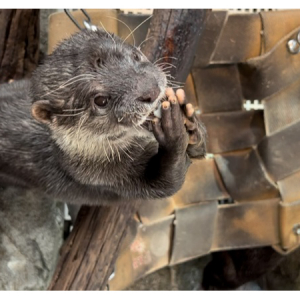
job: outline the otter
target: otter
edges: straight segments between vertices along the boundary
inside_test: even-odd
[[[17,186],[28,189],[39,189],[59,200],[73,204],[108,205],[122,201],[164,198],[172,195],[180,189],[184,181],[191,157],[203,157],[205,152],[205,131],[191,104],[186,103],[183,90],[174,91],[167,87],[167,78],[162,69],[148,61],[141,51],[135,47],[125,43],[118,37],[99,28],[95,31],[84,30],[61,42],[36,70],[31,78],[0,85],[0,186]],[[161,118],[154,117],[153,113],[161,104]]]

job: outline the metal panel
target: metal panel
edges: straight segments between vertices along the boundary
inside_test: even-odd
[[[56,47],[58,43],[67,38],[79,30],[64,12],[60,12],[49,15],[49,24],[48,33],[49,31],[48,40],[48,53],[50,54]],[[109,32],[117,34],[118,30],[117,25],[118,27],[117,14],[117,9],[87,9],[86,11],[90,16],[93,24],[97,26],[102,27],[101,23]],[[80,10],[72,12],[73,17],[80,23],[78,24],[83,24],[83,20],[86,19]]]
[[[280,206],[280,228],[281,244],[283,248],[288,250],[296,246],[300,245],[300,200],[292,203],[286,203],[282,202]]]
[[[210,200],[225,199],[229,197],[228,193],[225,189],[213,159],[206,159],[204,160],[192,160],[192,163],[186,175],[185,183],[184,184],[180,191],[175,194],[172,198],[174,202],[175,206],[180,207],[190,204],[195,203],[202,201]]]
[[[271,96],[263,100],[264,106],[264,110],[266,129],[267,135],[270,135],[275,132],[295,122],[300,120],[300,80],[297,80],[296,82]]]
[[[117,21],[118,27],[118,35],[123,39],[127,38],[125,42],[132,44],[135,42],[135,46],[137,47],[145,40],[148,30],[150,22],[150,19],[143,24],[139,29],[134,32],[134,40],[130,30],[133,30],[149,17],[151,12],[148,13],[150,14],[129,14],[119,13],[117,18],[121,21]],[[125,23],[126,25],[123,24]]]
[[[300,77],[300,55],[296,55],[290,54],[287,48],[287,41],[296,37],[300,27],[298,27],[288,35],[282,38],[279,44],[278,44],[269,52],[263,55],[253,59],[249,59],[246,64],[239,64],[240,78],[242,86],[243,94],[246,99],[263,99],[273,94],[288,85],[292,83]]]
[[[180,209],[176,209],[175,214],[176,221],[175,222],[176,226],[175,228],[173,249],[170,263],[171,265],[185,261],[206,254],[210,252],[214,229],[215,220],[217,212],[217,201],[209,201],[185,207]]]
[[[293,9],[291,10],[280,10],[276,11],[260,12],[261,18],[262,20],[264,36],[263,41],[264,45],[263,46],[264,52],[268,52],[279,42],[281,38],[288,34],[296,27],[300,26],[300,19],[299,17],[300,13],[300,9]]]
[[[174,212],[175,207],[172,199],[168,198],[164,199],[160,199],[150,200],[143,201],[139,207],[138,211],[138,215],[144,225],[152,222],[163,218],[170,215]]]
[[[195,58],[193,66],[196,67],[202,67],[206,66],[210,63],[210,59],[213,54],[221,33],[223,29],[223,27],[227,20],[228,15],[228,11],[212,11],[207,18],[206,25],[203,32],[195,54]]]
[[[243,99],[237,66],[233,65],[224,65],[222,66],[213,66],[203,69],[192,69],[192,74],[198,99],[199,107],[202,113],[208,113],[224,111],[242,110],[242,103]]]
[[[109,286],[109,290],[122,290],[128,287],[129,286],[136,280],[135,275],[133,272],[132,260],[130,250],[129,248],[120,253],[116,261],[115,265],[115,269],[111,279],[108,282]]]
[[[187,78],[184,88],[186,96],[187,102],[192,104],[194,107],[196,111],[200,108],[198,106],[198,102],[197,98],[194,84],[192,74],[190,73]]]
[[[232,112],[209,114],[205,114],[201,115],[201,120],[206,126],[208,138],[207,149],[208,153],[219,153],[242,149],[248,148],[256,144],[265,136],[265,132],[263,116],[263,111],[253,110],[251,111],[246,111]]]
[[[299,157],[300,141],[299,137],[300,135],[300,121],[284,129],[269,136],[264,138],[259,144],[257,149],[270,175],[275,181],[280,180],[300,170],[300,155]]]
[[[137,228],[137,234],[134,240],[127,249],[124,249],[119,256],[116,262],[115,269],[115,275],[109,282],[109,286],[111,290],[119,290],[128,286],[128,285],[144,275],[166,266],[169,264],[169,254],[171,245],[172,231],[172,227],[174,216],[170,216],[159,221],[148,225],[139,224]]]
[[[256,150],[250,150],[228,153],[221,155],[216,155],[215,158],[218,168],[219,169],[225,185],[231,197],[235,200],[244,201],[270,199],[278,196],[279,194],[277,189],[273,183],[269,181],[261,165]]]
[[[228,19],[220,37],[212,58],[211,59],[211,63],[215,64],[226,63],[234,63],[243,62],[250,58],[255,57],[260,55],[261,51],[261,45],[262,39],[261,34],[262,26],[260,16],[257,14],[232,14],[228,16]]]
[[[212,247],[212,251],[216,251],[228,249],[234,249],[252,247],[256,247],[275,244],[279,244],[278,217],[279,199],[268,200],[233,204],[219,206],[218,213],[217,223],[215,227],[214,237]]]
[[[227,11],[212,11],[207,20],[206,25],[196,52],[194,67],[204,67],[210,64],[233,63],[241,62],[252,57],[260,56],[261,48],[261,30],[262,28],[260,16],[257,14],[230,14],[229,16]]]
[[[289,203],[300,200],[300,171],[296,173],[291,175],[292,176],[287,177],[282,180],[277,182],[280,192],[283,202]]]

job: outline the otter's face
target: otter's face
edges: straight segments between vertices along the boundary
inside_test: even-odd
[[[137,48],[127,44],[117,37],[109,34],[100,29],[96,32],[85,30],[76,34],[61,43],[52,55],[48,57],[43,65],[39,67],[32,78],[33,116],[40,121],[48,124],[52,130],[60,127],[70,130],[79,128],[99,135],[103,134],[108,135],[122,134],[140,126],[157,107],[164,94],[167,82],[165,74],[158,67],[153,65]]]

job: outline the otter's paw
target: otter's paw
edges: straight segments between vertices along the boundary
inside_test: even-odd
[[[184,116],[184,122],[189,138],[189,144],[187,149],[187,153],[188,153],[190,157],[204,157],[206,150],[206,131],[204,126],[197,116],[194,108],[191,103],[187,103],[184,91],[183,89],[178,89],[176,92],[176,96],[183,112]],[[166,96],[175,96],[174,91],[170,88],[166,90]]]
[[[205,135],[205,131],[204,127],[196,115],[195,110],[192,104],[190,103],[186,103],[185,92],[181,89],[176,90],[176,95],[180,104],[183,109],[185,116],[185,123],[187,131],[189,135],[189,144],[194,145],[205,142],[204,141]]]
[[[183,117],[181,106],[177,97],[172,89],[167,89],[166,96],[167,94],[167,101],[162,102],[161,119],[154,118],[152,122],[153,132],[160,146],[161,147],[168,151],[179,154],[185,154],[188,144],[188,140],[189,140],[185,125],[184,124],[184,115]]]

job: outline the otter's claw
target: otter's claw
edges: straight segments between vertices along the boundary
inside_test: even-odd
[[[178,89],[176,92],[176,96],[181,107],[184,115],[184,121],[185,125],[189,138],[189,145],[187,149],[188,154],[192,157],[203,157],[205,153],[205,145],[206,131],[204,126],[201,122],[196,115],[194,107],[191,103],[187,103],[184,91],[183,89]],[[174,91],[172,89],[168,89],[166,94],[174,94]]]
[[[201,125],[195,113],[194,106],[190,103],[186,103],[186,99],[185,94],[183,89],[179,89],[176,91],[176,95],[181,107],[184,114],[184,121],[189,137],[189,144],[194,145],[198,144],[202,142],[204,137],[203,134],[203,126],[198,126]],[[166,92],[167,95],[174,95],[174,91],[172,89],[168,88]]]
[[[186,103],[185,94],[182,89],[177,89],[176,94],[172,88],[167,88],[166,91],[167,101],[164,101],[161,106],[161,121],[158,117],[153,119],[153,132],[160,145],[166,147],[175,147],[174,144],[178,148],[181,143],[181,149],[183,149],[192,157],[203,157],[205,153],[205,129],[203,125],[197,117],[193,105],[189,103]],[[188,148],[184,145],[188,139]]]
[[[167,150],[178,153],[185,153],[187,148],[188,142],[188,138],[186,133],[186,129],[184,125],[184,118],[179,101],[178,101],[176,96],[173,91],[173,93],[169,94],[166,93],[168,100],[163,102],[161,106],[161,119],[155,118],[153,120],[153,132],[155,136],[161,147],[165,148]]]

